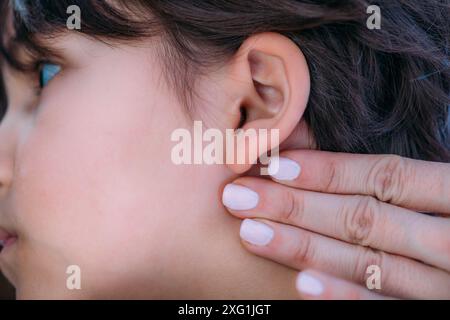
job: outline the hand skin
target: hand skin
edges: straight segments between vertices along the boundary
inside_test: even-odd
[[[249,219],[262,223],[273,231],[271,239],[258,245],[242,239],[243,246],[252,253],[302,271],[298,276],[296,286],[302,299],[378,299],[395,298],[418,299],[450,299],[450,164],[413,160],[390,155],[355,155],[306,150],[283,152],[280,157],[294,161],[301,169],[299,174],[290,180],[264,179],[253,177],[240,178],[233,182],[258,193],[258,204],[250,210],[229,210],[234,216],[245,219],[241,226],[241,237],[248,238]],[[381,289],[368,290],[366,286],[369,265],[378,265],[381,271]],[[224,203],[229,204],[233,196],[229,193],[223,197]],[[279,173],[286,169],[281,164]],[[259,227],[252,230],[254,236]]]

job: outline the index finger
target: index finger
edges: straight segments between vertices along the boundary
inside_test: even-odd
[[[329,152],[310,150],[290,150],[282,153],[278,162],[276,158],[271,160],[269,167],[269,172],[274,180],[291,187],[326,193],[345,194],[356,194],[372,196],[383,202],[389,203],[416,211],[445,214],[450,214],[450,164],[409,159],[394,155],[365,155]],[[296,163],[301,169],[293,169]]]

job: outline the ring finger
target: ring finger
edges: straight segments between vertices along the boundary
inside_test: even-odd
[[[369,196],[359,196],[327,194],[296,189],[281,185],[271,181],[257,178],[241,178],[225,188],[223,195],[223,203],[233,215],[242,218],[262,218],[300,227],[307,230],[347,242],[380,250],[416,259],[445,270],[450,270],[450,253],[448,249],[450,242],[450,219],[429,216],[381,202]]]

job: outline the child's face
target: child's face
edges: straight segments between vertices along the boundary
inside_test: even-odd
[[[0,170],[2,189],[0,227],[17,236],[17,241],[0,253],[0,268],[17,288],[18,297],[110,297],[146,294],[160,297],[187,294],[174,284],[190,282],[193,291],[198,275],[193,269],[207,259],[213,247],[237,234],[227,235],[237,222],[225,214],[220,204],[220,186],[231,176],[225,166],[175,166],[171,160],[171,150],[174,144],[170,139],[172,131],[178,128],[192,128],[186,112],[164,80],[161,64],[150,41],[147,45],[113,47],[78,36],[65,36],[55,42],[64,51],[64,67],[36,99],[34,88],[35,80],[3,67],[9,99],[9,110],[0,127],[1,154]],[[81,268],[81,290],[68,290],[66,269],[74,264]],[[212,100],[216,103],[222,98],[209,82],[209,88],[215,92]]]

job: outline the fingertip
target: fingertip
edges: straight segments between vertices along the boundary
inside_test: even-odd
[[[248,187],[234,183],[230,183],[225,186],[222,195],[222,202],[225,207],[231,212],[236,211],[241,211],[250,210],[256,208],[259,202],[259,197],[258,193]]]
[[[248,243],[254,246],[263,247],[267,246],[274,238],[274,229],[267,224],[263,222],[252,219],[244,219],[241,224],[240,231],[240,238]]]
[[[301,172],[301,168],[300,164],[296,161],[285,157],[272,157],[269,164],[268,169],[268,173],[274,181],[275,180],[281,182],[286,181],[284,182],[292,181],[296,180],[299,176]]]
[[[325,285],[323,280],[315,273],[310,270],[300,272],[297,276],[296,281],[296,288],[300,295],[305,298],[315,298],[315,299],[319,298],[324,294],[325,290]]]

